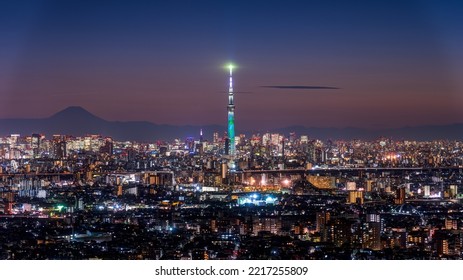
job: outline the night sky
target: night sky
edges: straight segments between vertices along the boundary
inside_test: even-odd
[[[238,130],[262,128],[269,129],[293,125],[324,127],[344,127],[349,126],[371,128],[401,127],[411,125],[463,123],[463,1],[159,1],[0,1],[0,118],[38,118],[47,117],[69,106],[81,106],[107,120],[143,120],[160,124],[197,125],[217,124],[226,125],[227,86],[228,72],[222,66],[231,61],[238,66],[234,76],[235,82],[236,126]]]

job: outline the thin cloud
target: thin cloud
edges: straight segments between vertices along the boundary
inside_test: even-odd
[[[334,90],[341,89],[337,87],[325,86],[316,86],[296,85],[265,85],[260,87],[265,88],[284,89],[307,90],[320,90],[318,89],[327,90]]]

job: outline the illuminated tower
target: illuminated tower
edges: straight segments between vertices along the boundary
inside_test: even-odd
[[[235,108],[234,103],[233,84],[232,75],[233,65],[230,64],[228,67],[230,72],[229,81],[228,105],[227,107],[228,113],[228,131],[229,145],[230,166],[231,168],[234,164],[233,163],[235,155],[235,127],[234,112]]]

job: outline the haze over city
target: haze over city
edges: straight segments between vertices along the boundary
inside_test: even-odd
[[[114,121],[147,121],[159,124],[186,125],[224,125],[227,86],[224,82],[227,73],[223,66],[231,61],[237,64],[235,75],[236,130],[272,129],[294,125],[313,127],[342,127],[385,128],[424,125],[445,125],[463,122],[462,106],[463,40],[461,35],[463,6],[460,1],[448,1],[444,4],[428,1],[358,1],[354,3],[343,1],[328,2],[320,1],[197,1],[193,2],[121,1],[10,1],[1,3],[0,16],[0,118],[46,118],[69,106],[81,106],[104,119]]]

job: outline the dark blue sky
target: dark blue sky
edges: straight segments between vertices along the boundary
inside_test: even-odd
[[[172,124],[226,124],[227,72],[220,67],[231,60],[239,66],[235,74],[236,104],[236,125],[238,129],[273,128],[291,125],[319,126],[398,127],[407,125],[440,124],[463,122],[463,41],[463,1],[138,1],[1,1],[0,9],[0,118],[27,117],[46,117],[68,106],[79,105],[108,120],[140,120]],[[316,87],[333,87],[339,89],[325,89]]]

